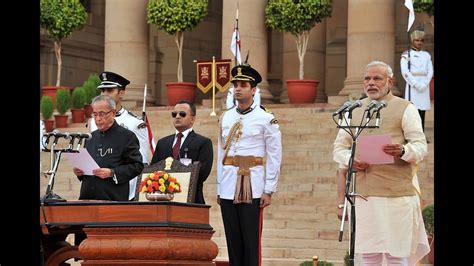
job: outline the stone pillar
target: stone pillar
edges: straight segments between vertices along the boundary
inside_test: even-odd
[[[149,30],[146,21],[146,0],[136,0],[132,1],[126,0],[115,0],[111,1],[106,1],[105,16],[105,47],[104,70],[115,72],[129,79],[131,83],[127,86],[124,100],[122,104],[126,107],[142,106],[143,100],[143,96],[144,84],[148,82],[148,36]],[[153,95],[149,88],[147,95]],[[152,102],[151,98],[147,97],[147,101]]]
[[[310,32],[310,35],[304,60],[304,79],[313,79],[319,81],[316,102],[325,102],[327,97],[324,88],[325,88],[326,42],[326,20],[321,21],[323,22],[317,24]],[[299,75],[299,62],[295,36],[285,32],[283,39],[283,69],[282,74],[283,90],[281,96],[281,102],[285,103],[289,103],[286,81],[288,79],[298,79]]]
[[[363,77],[365,73],[365,67],[369,62],[374,60],[383,61],[388,64],[393,68],[395,63],[394,57],[395,45],[395,0],[352,0],[348,2],[347,65],[347,76],[344,82],[344,87],[339,93],[339,95],[354,98],[363,94]]]
[[[267,30],[265,24],[265,11],[266,1],[243,0],[239,0],[239,28],[241,43],[242,60],[244,61],[248,51],[250,50],[248,63],[260,73],[262,77],[262,82],[258,85],[261,91],[262,102],[271,102],[273,97],[268,88],[269,84],[267,79],[268,69],[267,65],[268,57]],[[235,22],[237,5],[235,1],[223,1],[222,36],[222,58],[235,58],[230,49],[232,34]]]

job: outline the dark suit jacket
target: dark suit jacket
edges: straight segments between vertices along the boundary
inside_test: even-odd
[[[208,178],[212,167],[213,159],[213,148],[211,140],[208,138],[198,134],[191,130],[189,134],[186,138],[180,149],[180,158],[184,158],[187,151],[187,158],[192,159],[192,162],[199,161],[200,163],[200,167],[197,185],[195,203],[205,204],[204,198],[202,190],[204,181]],[[175,135],[173,134],[159,140],[156,147],[153,157],[150,163],[152,165],[160,161],[172,156],[172,147]]]

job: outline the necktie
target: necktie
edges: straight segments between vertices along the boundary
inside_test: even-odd
[[[175,145],[174,144],[172,151],[173,149],[173,158],[175,159],[179,159],[179,153],[181,144],[181,140],[183,136],[184,135],[180,132],[176,135],[177,139]]]

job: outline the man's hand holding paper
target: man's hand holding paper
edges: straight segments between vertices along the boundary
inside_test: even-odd
[[[361,136],[358,139],[358,161],[367,163],[375,165],[380,164],[393,164],[394,160],[393,156],[398,156],[400,153],[400,149],[395,149],[396,146],[401,144],[392,144],[391,136],[388,134],[383,135],[379,135]]]

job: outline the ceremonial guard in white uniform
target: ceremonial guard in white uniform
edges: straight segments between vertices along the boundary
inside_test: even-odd
[[[421,116],[423,129],[424,129],[424,123],[425,111],[431,109],[430,94],[430,90],[429,88],[430,82],[433,76],[433,67],[430,54],[428,52],[421,50],[422,44],[423,46],[425,32],[421,29],[417,29],[410,34],[412,45],[409,51],[402,52],[400,64],[402,75],[406,82],[405,98],[416,106]]]
[[[140,143],[140,151],[144,164],[148,164],[150,159],[149,150],[149,144],[148,133],[145,122],[140,118],[131,112],[125,109],[121,104],[123,96],[125,93],[125,88],[130,82],[130,81],[118,74],[106,71],[100,74],[99,76],[102,82],[97,88],[101,90],[101,95],[109,95],[115,98],[117,110],[115,118],[116,122],[121,126],[135,133]],[[130,200],[134,199],[137,183],[137,176],[129,182],[129,198]],[[94,119],[90,119],[90,133],[97,129]]]
[[[223,113],[219,122],[220,130],[217,167],[217,200],[220,205],[226,237],[230,265],[239,266],[258,266],[261,259],[260,243],[262,228],[262,216],[263,208],[270,205],[272,194],[276,191],[279,177],[282,153],[281,136],[278,123],[273,114],[267,111],[263,106],[257,105],[253,98],[256,91],[256,86],[261,80],[260,74],[248,65],[238,65],[231,70],[232,79],[235,89],[235,95],[238,105]]]

